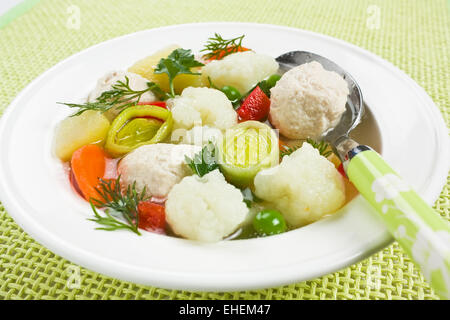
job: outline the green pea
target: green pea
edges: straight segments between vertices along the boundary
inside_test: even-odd
[[[253,221],[253,226],[257,232],[261,235],[272,235],[281,233],[285,232],[287,228],[286,223],[281,213],[275,210],[266,209],[259,212],[255,217]]]
[[[239,91],[235,88],[231,86],[225,86],[221,88],[221,90],[227,97],[231,102],[236,101],[241,99],[241,95]]]
[[[275,86],[279,79],[280,81],[281,77],[281,76],[277,74],[274,74],[270,76],[266,81],[268,87],[271,88]]]

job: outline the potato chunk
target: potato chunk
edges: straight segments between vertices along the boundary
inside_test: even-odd
[[[63,161],[70,161],[73,152],[84,145],[93,143],[102,142],[106,137],[110,124],[108,120],[101,112],[93,111],[87,111],[78,116],[69,117],[61,121],[56,130],[54,145],[54,149],[57,156]]]

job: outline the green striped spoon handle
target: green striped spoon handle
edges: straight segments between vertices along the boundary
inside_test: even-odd
[[[382,158],[378,153],[366,146],[360,145],[347,153],[344,159],[344,166],[349,179],[364,197],[379,213],[390,232],[398,242],[407,252],[421,269],[425,277],[438,295],[445,299],[450,299],[450,224],[436,212],[407,184],[400,177]]]

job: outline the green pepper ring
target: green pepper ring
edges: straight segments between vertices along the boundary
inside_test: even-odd
[[[159,106],[147,105],[140,105],[127,108],[120,113],[113,121],[107,135],[105,146],[105,150],[113,156],[121,156],[143,145],[154,144],[163,141],[171,132],[173,125],[172,113],[168,110]],[[161,120],[164,122],[153,137],[153,138],[147,141],[139,143],[133,146],[128,146],[117,144],[116,139],[117,134],[127,122],[135,118],[139,118],[140,117],[153,117]]]

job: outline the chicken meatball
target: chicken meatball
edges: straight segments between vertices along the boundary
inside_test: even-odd
[[[349,90],[346,81],[337,73],[325,70],[320,63],[314,61],[296,67],[286,72],[271,90],[271,97],[270,120],[273,126],[279,129],[280,133],[288,138],[293,139],[318,138],[327,130],[337,124],[345,110],[345,107]]]
[[[192,145],[178,145],[159,143],[158,144],[146,145],[140,147],[131,152],[121,160],[118,167],[118,171],[121,176],[121,181],[125,186],[130,185],[136,182],[136,191],[141,192],[145,188],[147,196],[152,196],[160,198],[165,198],[173,186],[182,180],[182,178],[192,173],[185,162],[185,155],[191,158],[202,149],[201,147]]]

